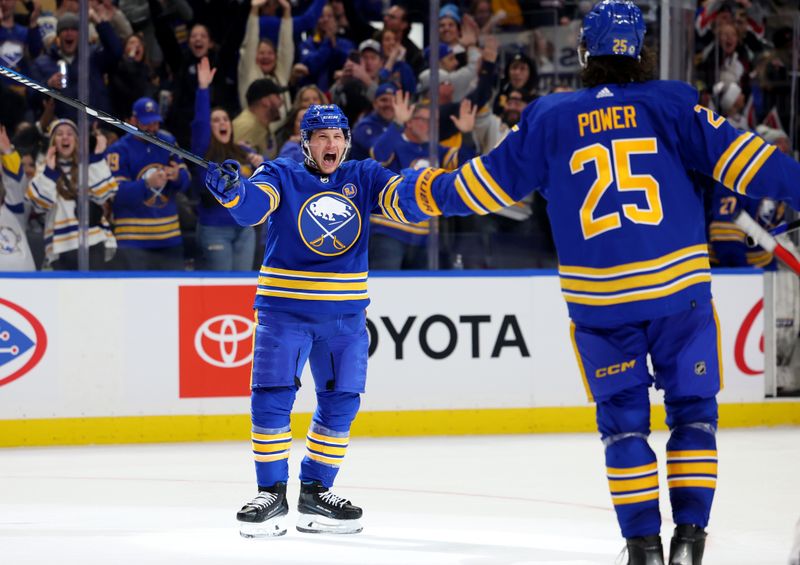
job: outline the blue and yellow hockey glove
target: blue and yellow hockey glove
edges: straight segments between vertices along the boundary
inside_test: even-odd
[[[205,178],[205,185],[218,201],[223,205],[228,205],[237,200],[240,195],[241,182],[240,178],[241,172],[240,164],[236,160],[228,159],[220,165],[216,163],[210,163]]]

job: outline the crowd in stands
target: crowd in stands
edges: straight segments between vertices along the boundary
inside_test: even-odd
[[[439,138],[438,165],[451,170],[496,146],[518,121],[525,106],[540,95],[580,87],[575,47],[581,20],[592,4],[587,0],[474,0],[442,4],[438,17],[439,49],[431,53],[425,33],[411,34],[412,23],[427,25],[427,4],[373,0],[90,0],[89,106],[117,116],[147,132],[214,162],[235,158],[246,172],[278,156],[303,162],[298,124],[310,104],[335,103],[343,109],[352,127],[352,159],[374,158],[392,170],[429,165],[430,93],[438,89]],[[88,183],[90,264],[92,269],[251,270],[261,264],[265,228],[240,227],[203,187],[204,170],[165,150],[100,123],[93,123]],[[0,218],[0,270],[76,269],[78,240],[76,110],[5,78],[0,83],[0,145],[4,201]],[[703,104],[790,153],[792,28],[770,25],[775,7],[752,0],[705,0],[697,11],[695,73]],[[0,0],[0,63],[72,98],[78,98],[79,4],[78,0]],[[543,200],[535,196],[495,215],[440,220],[438,234],[443,268],[504,268],[555,267],[556,261]],[[428,224],[403,225],[376,214],[371,219],[370,265],[372,269],[426,268]],[[710,216],[710,233],[729,237],[729,218]],[[785,210],[766,203],[752,212],[774,223]],[[655,7],[646,2],[649,28],[656,25]],[[438,59],[438,79],[434,82],[428,65]],[[752,256],[748,263],[764,267],[766,258]],[[17,249],[17,262],[3,260]],[[16,220],[19,234],[5,225]]]

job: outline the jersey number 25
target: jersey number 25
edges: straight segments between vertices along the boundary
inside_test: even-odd
[[[653,176],[646,174],[632,174],[630,156],[638,154],[656,154],[658,150],[656,138],[613,139],[611,150],[601,143],[595,143],[576,150],[570,158],[570,168],[573,175],[582,172],[586,164],[594,162],[597,175],[586,196],[580,209],[580,221],[584,239],[588,239],[623,226],[619,211],[596,217],[595,212],[604,193],[616,182],[617,191],[644,191],[647,207],[641,208],[635,204],[622,204],[622,213],[628,220],[640,224],[657,225],[663,220],[663,211],[660,196],[660,187],[658,182]]]

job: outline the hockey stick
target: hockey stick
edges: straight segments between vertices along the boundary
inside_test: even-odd
[[[0,65],[0,76],[4,76],[75,108],[129,133],[139,138],[149,142],[181,157],[186,160],[204,168],[210,167],[208,161],[192,153],[137,128],[102,111],[93,109],[79,101],[66,96],[55,90],[46,87],[19,73]]]
[[[775,228],[768,232],[773,235],[778,235],[792,231],[800,228],[800,219],[790,222],[782,224]]]
[[[738,226],[759,245],[766,251],[771,252],[792,270],[795,274],[800,275],[800,261],[787,249],[777,242],[773,236],[761,226],[744,210],[741,210],[734,218],[734,222]]]

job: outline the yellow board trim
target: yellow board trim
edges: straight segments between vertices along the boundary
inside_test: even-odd
[[[221,441],[227,440],[250,441],[252,432],[249,413],[232,415],[178,415],[0,420],[0,447],[171,442]],[[352,437],[398,437],[405,436],[567,433],[585,432],[596,434],[595,407],[590,405],[578,407],[542,407],[532,408],[361,412],[351,428]],[[756,403],[721,404],[719,408],[721,428],[738,428],[760,426],[800,426],[800,401],[774,400]],[[311,418],[311,413],[291,415],[292,437],[305,441]],[[653,406],[651,414],[653,429],[666,430],[663,405]],[[242,398],[243,407],[248,402]]]

